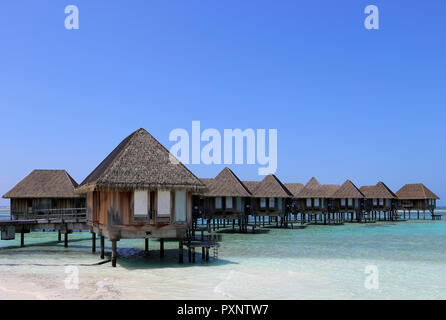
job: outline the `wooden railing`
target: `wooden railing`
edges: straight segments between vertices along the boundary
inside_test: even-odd
[[[49,221],[52,220],[77,220],[86,218],[86,208],[64,208],[62,209],[35,209],[31,212],[23,212],[11,211],[11,220],[35,220],[44,219]]]

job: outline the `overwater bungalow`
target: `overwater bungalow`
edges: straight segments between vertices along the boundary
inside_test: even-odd
[[[213,225],[215,230],[215,220],[217,220],[218,226],[222,220],[224,228],[227,220],[230,220],[234,229],[236,221],[241,230],[243,230],[243,224],[247,223],[248,214],[247,209],[249,209],[251,193],[248,189],[233,172],[233,171],[228,168],[224,168],[215,178],[209,179],[199,179],[207,186],[207,191],[201,196],[200,205],[202,212],[202,217],[207,219],[208,223],[213,220]]]
[[[325,224],[337,223],[342,222],[338,219],[335,219],[336,212],[334,211],[332,195],[339,189],[339,185],[329,185],[327,184],[321,185],[314,176],[296,196],[299,202],[298,206],[301,213],[301,222],[308,221],[315,223],[321,222]]]
[[[332,197],[334,200],[333,207],[333,211],[337,213],[335,213],[335,219],[341,221],[345,221],[346,215],[350,215],[350,221],[356,220],[358,222],[363,222],[367,220],[367,212],[365,212],[364,207],[365,196],[363,194],[350,180],[347,180],[333,194]]]
[[[205,185],[179,161],[149,133],[143,129],[139,129],[123,140],[99,165],[81,184],[75,191],[79,194],[85,194],[87,199],[87,222],[94,234],[98,234],[101,238],[101,257],[104,257],[104,237],[108,237],[112,244],[112,265],[116,267],[117,243],[120,239],[145,239],[148,251],[148,238],[160,238],[160,255],[164,256],[164,239],[169,238],[179,240],[180,263],[182,262],[183,240],[192,224],[192,195],[201,193],[206,189]]]
[[[51,217],[78,214],[85,214],[85,197],[74,193],[75,190],[78,186],[77,182],[64,170],[34,170],[3,196],[3,198],[10,199],[11,220],[26,219],[45,218],[51,215]]]
[[[305,186],[301,183],[285,183],[285,187],[290,191],[292,195],[291,212],[296,218],[299,213],[298,203],[297,196],[304,187]]]
[[[398,199],[398,206],[399,210],[403,210],[404,218],[406,215],[406,210],[408,214],[410,219],[412,210],[417,212],[417,218],[420,219],[420,212],[423,212],[423,220],[425,217],[426,210],[430,213],[433,219],[441,219],[441,215],[436,215],[434,211],[436,207],[436,200],[441,199],[429,189],[425,185],[421,183],[417,183],[415,184],[408,184],[404,185],[401,189],[396,192]]]
[[[366,218],[372,221],[376,221],[377,219],[381,220],[383,214],[384,220],[394,220],[398,218],[397,209],[398,202],[396,194],[382,182],[378,182],[375,186],[362,186],[360,190],[366,198],[364,202],[365,203],[364,210],[369,213]]]
[[[247,187],[252,195],[251,202],[251,207],[250,214],[254,217],[255,221],[263,219],[263,225],[265,221],[265,217],[269,217],[270,221],[272,216],[275,220],[277,225],[279,225],[279,218],[281,226],[287,226],[288,213],[290,213],[293,195],[275,175],[269,174],[262,181],[254,183],[255,182],[243,182]]]

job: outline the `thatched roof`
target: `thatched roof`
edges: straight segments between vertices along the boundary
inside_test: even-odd
[[[374,186],[362,186],[360,189],[361,193],[362,192],[366,198],[371,199],[396,199],[397,197],[383,182],[379,182]]]
[[[319,187],[320,185],[319,181],[314,177],[312,177],[307,183],[305,186],[305,188],[310,189],[315,189]]]
[[[35,170],[22,180],[12,189],[3,196],[3,198],[73,198],[80,196],[73,193],[78,186],[77,182],[64,170]]]
[[[358,188],[349,180],[347,180],[332,196],[332,198],[365,198],[364,196]]]
[[[290,191],[294,198],[295,197],[299,194],[299,193],[304,187],[305,186],[301,183],[285,183],[285,187]]]
[[[316,184],[310,184],[309,188],[307,186],[302,189],[296,197],[297,198],[332,198],[333,194],[340,188],[340,186],[335,184],[326,184],[317,186]]]
[[[287,198],[292,197],[291,193],[279,179],[275,175],[271,174],[266,176],[263,180],[258,183],[256,188],[253,191],[250,189],[253,197],[276,197]]]
[[[250,193],[253,194],[253,193],[257,187],[260,183],[260,181],[242,181],[242,182],[247,188]]]
[[[416,183],[418,184],[407,184],[403,186],[400,190],[398,190],[396,194],[399,199],[403,200],[436,199],[441,199],[425,186],[421,183]]]
[[[211,197],[250,197],[251,195],[248,189],[230,169],[226,167],[213,179],[199,179],[207,186],[207,190],[204,195]]]
[[[182,188],[197,191],[206,189],[201,181],[179,161],[162,145],[149,133],[144,129],[139,129],[123,140],[99,165],[82,183],[76,191],[78,193],[83,193],[94,190],[120,189],[129,190],[141,188]]]

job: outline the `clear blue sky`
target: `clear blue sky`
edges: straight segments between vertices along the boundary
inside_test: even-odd
[[[314,175],[323,183],[343,183],[347,177],[359,186],[384,181],[395,191],[405,183],[422,182],[443,198],[439,204],[446,204],[445,138],[446,92],[446,46],[445,1],[375,0],[310,1],[280,0],[110,1],[63,0],[43,1],[3,0],[0,6],[0,134],[2,138],[0,162],[0,193],[4,194],[34,168],[65,169],[80,183],[124,137],[142,126],[169,148],[168,135],[173,128],[191,128],[191,120],[200,120],[203,128],[278,128],[278,177],[285,182],[305,182]],[[380,30],[369,31],[364,28],[364,8],[371,3],[380,8]],[[69,31],[64,28],[65,5],[78,5],[80,13],[80,30]],[[223,166],[189,165],[198,177],[214,177]],[[256,166],[235,166],[231,168],[243,179],[259,179]],[[2,198],[0,205],[9,203]]]

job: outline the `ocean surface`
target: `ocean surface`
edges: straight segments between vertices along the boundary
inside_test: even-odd
[[[222,240],[217,262],[201,263],[201,254],[197,252],[197,264],[187,264],[187,253],[183,265],[178,265],[178,242],[165,242],[166,255],[163,259],[159,258],[159,241],[150,239],[150,255],[144,256],[144,240],[122,240],[118,242],[118,267],[113,269],[109,263],[98,265],[99,255],[91,253],[91,234],[84,232],[77,232],[70,235],[69,248],[64,248],[62,243],[57,243],[57,232],[35,232],[25,235],[25,248],[19,248],[19,235],[13,241],[0,241],[0,298],[49,299],[284,299],[446,299],[446,210],[437,210],[444,215],[442,221],[414,220],[403,222],[379,222],[371,224],[346,224],[342,226],[309,226],[303,229],[290,229],[262,228],[255,234],[244,234],[221,232]],[[368,286],[370,277],[366,270],[374,270],[373,287]],[[106,250],[109,255],[111,243],[106,240]],[[0,213],[0,218],[8,219],[8,214]]]

